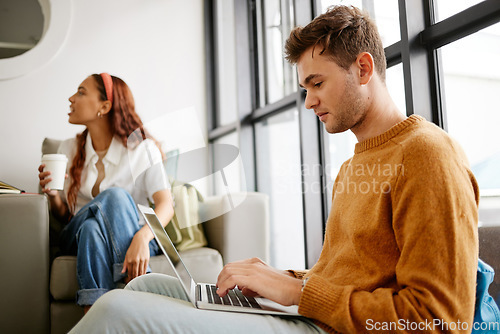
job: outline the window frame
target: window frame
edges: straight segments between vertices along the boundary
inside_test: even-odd
[[[217,114],[217,66],[215,62],[216,34],[217,19],[214,15],[214,6],[217,0],[205,0],[207,68],[208,140],[211,142],[233,131],[237,131],[240,139],[240,153],[242,157],[248,191],[258,191],[257,185],[254,123],[295,106],[299,109],[301,165],[325,166],[325,142],[321,134],[322,128],[318,118],[304,107],[305,95],[300,89],[275,102],[259,107],[263,98],[264,77],[258,39],[261,21],[256,0],[234,0],[236,23],[238,114],[236,122],[220,127],[216,126]],[[407,115],[418,114],[447,131],[446,106],[443,98],[442,75],[439,48],[494,24],[500,22],[500,2],[496,0],[486,0],[436,23],[434,0],[419,0],[411,1],[399,0],[398,5],[401,36],[401,40],[384,48],[389,68],[402,62]],[[331,194],[322,193],[303,192],[304,234],[306,268],[311,267],[319,257],[328,213],[328,203],[331,199]],[[320,0],[293,0],[295,25],[305,25],[318,15],[321,8]],[[302,176],[303,189],[317,182],[325,189],[328,181],[324,170],[320,172]]]

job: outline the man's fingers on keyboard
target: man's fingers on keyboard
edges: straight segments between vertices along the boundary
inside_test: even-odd
[[[256,297],[258,294],[252,290],[245,287],[241,288],[243,289],[239,289],[242,291],[243,295],[247,296]]]

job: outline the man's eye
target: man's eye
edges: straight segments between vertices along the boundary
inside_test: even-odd
[[[321,87],[322,83],[323,82],[319,82],[315,84],[314,87],[319,87],[317,88]]]

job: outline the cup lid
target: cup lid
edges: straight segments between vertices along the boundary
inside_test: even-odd
[[[42,156],[42,160],[51,161],[66,161],[68,160],[66,155],[62,154],[45,154]]]

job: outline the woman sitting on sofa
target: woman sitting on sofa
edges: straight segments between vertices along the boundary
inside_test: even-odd
[[[148,226],[142,224],[135,205],[154,202],[155,212],[165,227],[174,214],[170,188],[162,163],[163,156],[157,144],[145,131],[135,108],[132,93],[123,80],[105,73],[91,75],[80,84],[76,93],[69,98],[70,103],[69,123],[85,125],[86,129],[74,138],[63,141],[58,152],[68,156],[69,174],[62,192],[50,189],[46,185],[51,181],[50,172],[44,170],[45,164],[39,167],[40,187],[49,197],[52,213],[67,224],[61,232],[61,244],[63,252],[77,256],[77,274],[79,289],[77,296],[77,304],[84,307],[85,313],[101,295],[115,287],[116,282],[123,280],[128,281],[147,272],[150,255],[158,255],[159,249]]]

